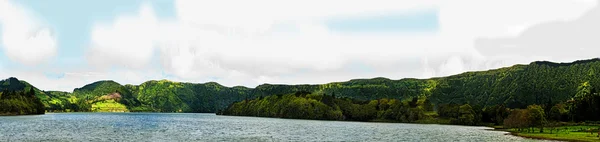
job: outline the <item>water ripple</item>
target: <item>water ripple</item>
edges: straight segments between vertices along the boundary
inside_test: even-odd
[[[221,116],[217,116],[213,114],[168,114],[146,113],[52,113],[51,114],[31,116],[18,116],[0,117],[0,141],[472,141],[476,142],[487,141],[536,141],[508,135],[504,132],[494,131],[488,131],[486,127],[476,127],[441,125],[408,124],[394,123],[374,123],[306,120],[299,120],[268,118]]]

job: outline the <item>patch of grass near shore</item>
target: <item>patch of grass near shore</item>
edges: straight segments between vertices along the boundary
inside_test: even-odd
[[[596,141],[596,142],[600,141],[600,138],[597,137],[597,134],[592,134],[585,132],[572,132],[570,133],[552,133],[554,134],[546,133],[514,133],[514,135],[520,136],[528,138],[541,139],[557,140],[572,141],[578,141],[591,142]]]
[[[598,137],[598,130],[599,126],[583,126],[579,125],[577,126],[566,126],[551,128],[544,128],[544,133],[539,133],[539,129],[535,128],[532,132],[522,131],[520,132],[514,129],[506,130],[512,133],[511,134],[528,138],[541,139],[555,140],[572,141],[578,141],[589,142],[593,141],[598,142],[600,141],[600,137]]]
[[[106,100],[98,102],[92,104],[92,111],[95,112],[129,112],[129,111],[125,105],[119,103],[114,101],[115,100]]]

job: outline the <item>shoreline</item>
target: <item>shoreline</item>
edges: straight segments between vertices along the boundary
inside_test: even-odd
[[[587,141],[578,140],[554,138],[543,137],[537,136],[533,136],[523,135],[518,132],[512,132],[506,129],[500,128],[495,128],[490,126],[470,126],[472,127],[484,127],[486,128],[481,130],[494,131],[500,131],[505,132],[507,133],[503,135],[510,135],[518,137],[527,138],[525,139],[546,140],[568,141],[571,142],[585,142]],[[458,125],[438,123],[409,123],[389,121],[354,121],[332,120],[325,120],[305,119],[294,119],[297,120],[305,120],[326,121],[349,122],[375,123],[394,123],[413,124],[436,125],[440,125],[461,126],[469,126],[471,125]],[[45,114],[58,114],[81,113],[100,113],[98,114],[107,113],[124,113],[122,114],[129,113],[151,113],[162,114],[160,113],[169,114],[173,114],[175,113],[153,112],[50,112]],[[214,113],[197,113],[200,114],[213,114],[217,116],[221,116],[244,117],[249,117],[264,118],[287,119],[292,119],[290,118],[285,118],[267,117],[247,116],[225,115],[218,115]],[[29,114],[27,115],[0,115],[1,116],[22,116],[41,115],[45,115],[43,114]],[[189,113],[180,113],[183,114],[191,114]]]
[[[489,126],[479,126],[476,125],[471,127],[485,127],[487,128],[483,130],[496,131],[508,132],[504,135],[510,135],[529,139],[542,140],[554,140],[558,141],[579,142],[586,142],[588,141],[572,139],[564,138],[552,138],[540,136],[533,136],[522,134],[519,132],[515,132],[507,130],[509,129],[500,128],[496,128]],[[408,123],[404,122],[384,121],[380,120],[370,121],[355,121],[333,120],[327,120],[305,119],[296,119],[299,120],[305,120],[328,121],[351,122],[377,123],[394,123],[415,124],[419,124],[442,125],[452,125],[454,124],[432,123]],[[155,112],[49,112],[44,114],[57,114],[80,113],[134,113],[155,113],[159,114],[162,113],[169,114],[173,114],[175,113]],[[245,117],[269,118],[286,119],[293,119],[291,118],[287,118],[267,117],[247,116],[225,115],[219,115],[222,116]],[[41,115],[45,115],[43,114],[37,114],[15,115],[10,115],[0,114],[0,116],[24,116]],[[219,116],[218,114],[212,113],[198,113],[201,114],[213,114]],[[453,125],[456,126],[471,126],[469,125]],[[185,113],[180,113],[183,114],[187,114]],[[186,113],[189,114],[191,113]]]
[[[39,115],[43,115],[47,113],[39,114],[22,114],[8,113],[0,113],[0,116],[24,116]]]
[[[407,122],[387,121],[378,120],[370,121],[360,121],[340,120],[332,120],[312,119],[302,119],[290,118],[272,117],[252,116],[231,115],[218,115],[217,113],[217,116],[222,116],[241,117],[261,118],[284,119],[295,120],[303,120],[322,121],[326,121],[345,122],[351,122],[370,123],[375,123],[392,124],[396,123],[397,124],[412,124],[431,125],[439,125],[456,126],[475,127],[481,127],[486,128],[481,130],[494,131],[502,131],[498,129],[493,127],[494,126],[482,125],[463,125],[444,123],[427,123],[411,122]],[[509,131],[504,131],[502,132],[507,132]]]
[[[542,140],[564,141],[571,142],[583,142],[596,141],[600,141],[600,139],[580,140],[576,139],[564,138],[555,138],[540,136],[533,136],[510,131],[508,129],[500,128],[494,126],[478,125],[458,125],[454,124],[434,123],[428,123],[408,122],[404,122],[384,121],[380,120],[368,121],[357,121],[335,120],[327,120],[307,119],[296,119],[299,120],[310,120],[325,121],[329,121],[350,122],[354,122],[375,123],[394,123],[413,124],[434,125],[447,125],[460,126],[479,127],[483,127],[487,128],[483,130],[494,131],[499,131],[506,132],[505,136],[506,135],[510,135],[527,139]],[[249,116],[227,115],[221,115],[223,116],[244,117],[251,117],[266,118],[287,119],[294,119],[292,118],[287,118],[271,117]]]
[[[588,141],[574,139],[564,138],[552,138],[540,136],[535,136],[525,135],[518,132],[513,132],[506,129],[500,128],[495,128],[494,131],[500,131],[507,132],[507,135],[510,135],[525,138],[529,139],[542,140],[551,140],[558,141],[575,142],[590,142]],[[597,141],[600,141],[600,139],[597,139]]]
[[[564,138],[566,139],[551,138],[535,136],[520,135],[520,133],[516,132],[512,132],[506,131],[504,132],[508,132],[511,135],[521,137],[530,139],[543,140],[555,140],[560,141],[577,142],[588,142],[586,141],[577,140],[569,139]],[[505,130],[501,130],[503,131]]]
[[[500,130],[491,126],[481,125],[463,125],[444,123],[430,123],[424,122],[426,123],[412,122],[402,122],[387,120],[383,120],[361,121],[341,120],[337,120],[315,119],[303,119],[291,118],[273,117],[253,116],[231,115],[225,115],[214,113],[209,113],[211,112],[205,113],[201,112],[197,113],[191,112],[47,112],[44,114],[36,114],[14,115],[0,115],[1,116],[17,116],[36,115],[57,114],[67,114],[71,113],[75,114],[88,113],[96,113],[101,114],[105,113],[124,114],[138,114],[142,113],[161,114],[212,114],[218,116],[242,117],[259,118],[269,118],[280,119],[301,120],[305,120],[324,121],[328,121],[349,122],[354,122],[375,123],[394,123],[415,124],[422,124],[441,125],[459,126],[480,127],[484,127],[489,128],[485,130]]]

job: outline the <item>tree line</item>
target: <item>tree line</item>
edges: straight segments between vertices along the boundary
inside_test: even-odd
[[[239,102],[231,104],[228,108],[218,112],[218,114],[225,115],[252,116],[303,119],[332,120],[363,121],[378,121],[409,122],[414,122],[428,117],[425,113],[429,111],[433,111],[433,106],[429,101],[417,98],[412,99],[409,101],[404,101],[396,99],[386,99],[388,98],[367,101],[363,101],[344,97],[336,97],[334,93],[330,95],[324,94],[315,94],[305,91],[300,91],[293,94],[281,95],[273,95]]]
[[[73,93],[52,91],[40,91],[24,81],[20,81],[14,78],[4,81],[0,81],[0,89],[21,90],[26,87],[33,87],[36,95],[42,102],[48,111],[89,111],[92,105],[105,95],[117,92],[123,96],[115,102],[126,106],[131,111],[170,112],[214,112],[227,108],[229,104],[245,100],[251,100],[261,96],[266,97],[277,94],[293,94],[299,91],[305,91],[323,95],[330,95],[335,94],[337,98],[346,98],[352,100],[368,100],[363,102],[386,99],[391,100],[403,100],[399,102],[409,102],[414,98],[434,104],[436,112],[441,106],[460,109],[460,106],[467,104],[476,112],[480,112],[488,108],[499,107],[514,109],[524,109],[533,104],[541,105],[548,115],[552,107],[556,104],[561,104],[567,109],[571,109],[572,103],[578,103],[574,95],[580,92],[579,86],[588,81],[588,88],[598,88],[600,78],[596,77],[600,69],[600,60],[595,59],[565,63],[536,62],[526,65],[519,65],[486,71],[471,72],[445,77],[426,79],[407,79],[393,80],[385,78],[361,79],[356,79],[348,81],[314,85],[289,85],[263,84],[255,88],[237,87],[226,87],[214,82],[200,84],[175,82],[164,80],[146,82],[139,85],[122,85],[112,81],[100,81],[86,85],[81,88],[74,89]],[[585,113],[574,115],[576,110],[572,110],[564,119],[579,121],[587,118],[576,118],[578,117],[593,117]],[[473,115],[477,118],[487,118],[487,114]],[[580,106],[580,109],[597,109],[589,106]],[[446,119],[459,119],[453,116]],[[471,117],[467,114],[464,118]],[[595,101],[592,99],[583,101]],[[468,105],[462,108],[467,109]]]
[[[45,112],[44,106],[40,100],[40,99],[35,96],[35,91],[31,88],[26,91],[18,91],[10,90],[6,89],[0,92],[0,115],[16,115],[37,114],[44,114]]]
[[[600,122],[600,92],[588,82],[584,82],[578,88],[573,98],[563,102],[539,104],[532,104],[522,108],[510,108],[503,104],[483,107],[477,104],[466,103],[462,104],[453,103],[439,104],[433,104],[428,97],[424,96],[410,98],[405,100],[384,98],[364,101],[345,97],[338,97],[334,94],[330,95],[300,91],[293,94],[281,95],[274,95],[252,99],[248,99],[232,104],[227,108],[216,113],[223,115],[250,116],[302,119],[335,120],[360,121],[416,122],[418,123],[427,122],[464,125],[502,125],[506,128],[514,128],[520,131],[532,131],[534,127],[538,127],[541,132],[546,127],[552,127],[559,122]]]
[[[578,87],[577,94],[571,99],[565,102],[553,104],[550,103],[542,105],[531,105],[524,109],[507,109],[508,114],[502,124],[507,128],[515,128],[519,131],[532,131],[532,127],[539,127],[540,132],[544,132],[544,127],[553,127],[557,126],[558,122],[581,122],[596,123],[600,122],[600,95],[598,92],[598,88],[592,87],[589,82],[585,82]]]

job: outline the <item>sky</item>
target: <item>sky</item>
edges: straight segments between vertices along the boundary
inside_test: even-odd
[[[107,0],[97,1],[62,0],[0,0],[0,78],[16,77],[25,80],[43,90],[71,91],[75,88],[100,80],[113,80],[123,84],[140,84],[146,81],[166,79],[174,81],[199,83],[217,82],[226,86],[238,86],[255,87],[261,84],[317,84],[361,78],[385,77],[392,79],[441,77],[469,71],[480,71],[544,60],[558,62],[571,62],[577,60],[597,58],[600,52],[600,27],[600,0],[373,0],[369,1],[349,0],[305,0],[301,1],[271,0],[256,0],[252,1],[232,0],[211,1],[205,0]]]

